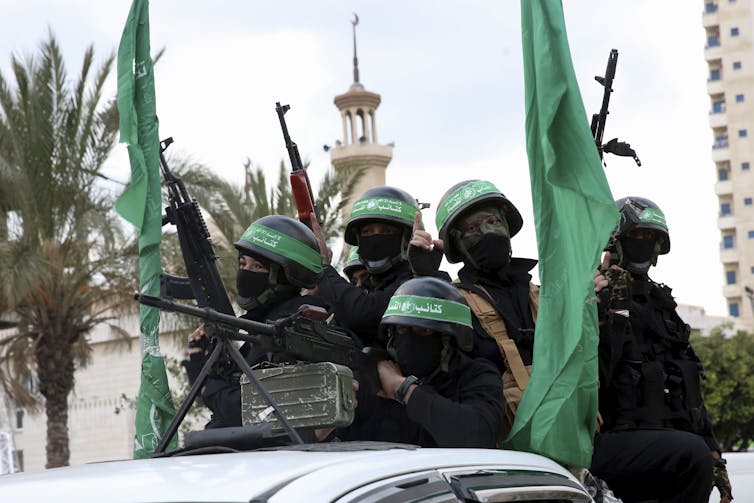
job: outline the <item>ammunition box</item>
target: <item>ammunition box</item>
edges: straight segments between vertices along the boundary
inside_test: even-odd
[[[353,373],[348,367],[327,362],[321,363],[302,363],[268,367],[254,370],[254,375],[262,384],[294,428],[341,427],[350,425],[354,417]],[[259,424],[268,421],[272,424],[273,431],[285,431],[276,415],[255,386],[243,373],[240,378],[241,390],[241,412],[243,425]]]

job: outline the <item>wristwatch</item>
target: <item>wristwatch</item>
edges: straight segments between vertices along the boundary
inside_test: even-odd
[[[395,400],[405,405],[405,396],[409,389],[411,385],[416,384],[418,385],[421,384],[420,380],[416,377],[412,375],[406,377],[398,388],[395,393]]]

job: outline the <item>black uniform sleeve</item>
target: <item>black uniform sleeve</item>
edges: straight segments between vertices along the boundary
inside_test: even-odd
[[[411,420],[423,426],[432,436],[439,447],[467,447],[490,448],[496,447],[501,434],[502,420],[505,404],[500,374],[492,364],[482,359],[474,359],[459,377],[458,390],[459,401],[444,397],[428,386],[418,386],[411,395],[406,405],[407,414]]]
[[[319,285],[319,295],[325,299],[331,305],[338,324],[359,334],[370,334],[375,335],[381,319],[391,297],[401,283],[397,281],[384,289],[370,292],[364,290],[351,284],[344,278],[331,266],[325,266],[323,278]]]

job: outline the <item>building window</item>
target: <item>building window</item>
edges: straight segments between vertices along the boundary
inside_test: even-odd
[[[717,12],[717,4],[712,2],[707,2],[705,5],[705,13],[713,13]]]
[[[729,309],[729,315],[732,317],[739,317],[739,307],[738,303],[731,303],[728,305]]]
[[[724,181],[728,180],[729,176],[729,170],[727,169],[719,169],[718,172],[718,181]]]
[[[744,198],[744,204],[747,206],[751,206],[752,204],[752,198],[750,197],[746,197],[748,198]]]
[[[726,284],[731,285],[737,284],[736,283],[736,271],[732,270],[730,271],[726,271]]]
[[[724,105],[724,101],[714,101],[712,105],[712,113],[723,113],[725,110]]]
[[[731,208],[730,203],[722,203],[720,206],[720,216],[726,216],[731,214]]]
[[[719,37],[717,36],[709,36],[707,46],[710,47],[718,47],[720,44]]]
[[[741,170],[744,171],[749,171],[750,169],[750,163],[748,162],[745,162],[741,163]]]
[[[746,129],[740,129],[742,130],[738,130],[738,136],[739,138],[743,138],[747,137],[748,133]]]
[[[742,67],[742,63],[739,61],[735,61],[732,66],[734,70],[740,70]]]
[[[739,28],[737,27],[732,27],[730,30],[730,32],[731,36],[735,37],[739,35]]]
[[[744,101],[744,95],[742,94],[737,94],[735,97],[735,101],[738,103],[743,103]]]
[[[734,247],[734,236],[732,235],[725,235],[727,236],[723,236],[723,249],[733,249]]]
[[[24,411],[22,409],[18,409],[17,411],[16,409],[15,422],[15,429],[18,430],[22,430],[23,428]]]
[[[749,230],[748,233],[748,238],[750,239],[754,239],[754,230]]]
[[[719,135],[715,136],[715,138],[712,149],[716,149],[727,148],[728,146],[728,140],[727,135],[723,134],[724,135]]]
[[[721,77],[721,73],[719,69],[715,69],[710,71],[709,80],[712,81],[719,81]]]

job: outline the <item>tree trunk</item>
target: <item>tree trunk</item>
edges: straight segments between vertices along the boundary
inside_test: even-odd
[[[68,406],[67,399],[73,387],[74,379],[74,364],[71,345],[64,342],[72,339],[64,333],[47,333],[38,341],[35,350],[40,392],[45,398],[45,408],[47,419],[47,440],[46,451],[47,459],[46,468],[51,468],[69,465],[70,452],[69,447],[69,438],[67,422],[68,418]]]

